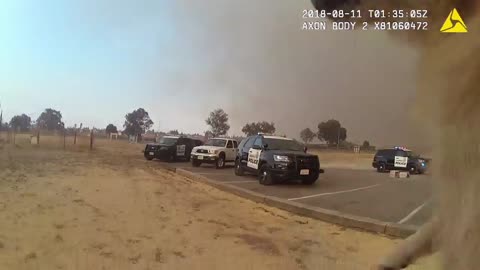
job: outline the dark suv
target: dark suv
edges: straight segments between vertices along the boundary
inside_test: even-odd
[[[372,162],[372,166],[377,169],[378,172],[382,172],[392,170],[403,170],[408,171],[413,174],[420,174],[424,173],[427,169],[427,160],[421,157],[410,150],[402,147],[395,147],[390,149],[381,149],[377,151]]]
[[[158,143],[153,143],[147,144],[144,151],[144,155],[147,160],[151,160],[155,158],[160,159],[171,161],[183,160],[190,161],[190,154],[193,148],[199,143],[194,140],[190,138],[179,136],[165,136],[160,139]]]
[[[238,151],[235,160],[235,175],[244,175],[245,172],[257,175],[260,183],[264,185],[270,185],[276,182],[299,179],[305,184],[312,185],[318,178],[320,173],[324,172],[320,167],[318,156],[305,153],[307,148],[304,148],[298,143],[292,139],[282,137],[262,135],[258,135],[250,136],[242,140],[238,147]]]

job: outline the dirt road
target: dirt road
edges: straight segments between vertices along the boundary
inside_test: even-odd
[[[89,269],[254,269],[367,269],[397,242],[384,237],[347,229],[295,215],[246,200],[162,170],[153,163],[144,161],[140,152],[140,147],[119,143],[109,143],[93,152],[83,151],[46,150],[40,148],[7,146],[0,149],[0,269]]]

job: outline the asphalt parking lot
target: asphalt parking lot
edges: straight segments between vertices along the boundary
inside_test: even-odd
[[[430,177],[426,175],[413,175],[409,178],[404,179],[390,178],[388,173],[379,173],[374,170],[357,170],[328,168],[320,177],[314,185],[306,186],[296,183],[277,184],[272,186],[264,186],[259,184],[255,176],[247,175],[242,177],[234,175],[233,164],[223,169],[216,169],[211,165],[203,164],[199,167],[194,168],[188,162],[175,162],[168,165],[187,170],[226,184],[233,185],[264,194],[302,203],[355,215],[373,218],[382,221],[393,222],[401,224],[420,225],[427,221],[431,214],[430,193]]]

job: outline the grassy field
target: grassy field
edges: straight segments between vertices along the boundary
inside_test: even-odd
[[[372,169],[371,163],[375,152],[364,152],[358,153],[342,151],[328,150],[319,150],[313,149],[308,151],[308,153],[315,154],[319,156],[322,167],[329,168],[369,169]],[[67,136],[65,139],[65,143],[63,136],[49,136],[41,135],[39,148],[58,149],[64,149],[64,143],[67,150],[89,150],[90,142],[90,138],[86,136],[77,136],[77,140],[74,146],[74,136]],[[107,148],[111,145],[126,144],[126,141],[110,141],[104,138],[94,138],[94,148]],[[17,134],[15,140],[16,144],[20,147],[30,147],[31,134]],[[143,150],[143,144],[134,144],[139,150]],[[0,138],[6,138],[6,134],[0,134]]]
[[[347,229],[315,220],[299,216],[234,196],[163,170],[154,162],[145,162],[141,152],[143,145],[119,141],[97,140],[93,151],[89,151],[88,140],[81,140],[63,150],[63,139],[44,137],[39,146],[21,142],[18,146],[1,144],[0,152],[0,269],[36,270],[41,269],[233,269],[343,269],[347,270],[368,269],[398,241],[378,235]],[[342,155],[319,153],[324,158],[329,157],[333,160],[341,159]],[[408,269],[428,269],[424,264]]]

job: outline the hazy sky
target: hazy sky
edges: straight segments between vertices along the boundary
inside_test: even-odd
[[[72,0],[68,1],[2,0],[0,8],[0,99],[6,119],[24,112],[35,120],[45,108],[50,107],[61,111],[67,126],[82,122],[86,126],[105,127],[109,122],[121,127],[126,113],[141,107],[146,109],[155,123],[154,128],[164,130],[177,129],[184,132],[203,132],[208,129],[204,120],[213,109],[221,107],[230,115],[231,134],[241,134],[241,126],[250,121],[275,121],[278,132],[297,137],[300,130],[306,127],[316,130],[317,123],[333,118],[338,119],[347,128],[349,140],[360,141],[366,139],[378,144],[403,144],[408,122],[408,106],[414,97],[415,55],[410,48],[398,46],[383,33],[365,32],[322,32],[302,31],[302,9],[310,7],[310,0],[273,0],[251,1],[213,0],[196,1],[188,0],[169,1],[165,0]]]

